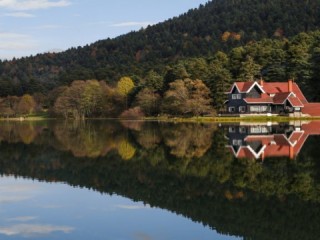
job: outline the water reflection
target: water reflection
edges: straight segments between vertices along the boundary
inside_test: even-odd
[[[314,121],[312,122],[300,122],[295,124],[285,123],[272,123],[268,125],[256,124],[237,124],[226,126],[228,142],[227,149],[228,147],[236,158],[248,158],[263,159],[273,157],[286,157],[293,159],[297,157],[309,136],[316,135],[320,135],[320,122]]]
[[[251,124],[236,124],[219,126],[212,124],[133,122],[96,121],[82,122],[59,122],[54,121],[45,123],[0,123],[0,173],[53,182],[64,182],[72,186],[80,186],[107,194],[118,194],[143,203],[169,210],[201,223],[226,235],[239,236],[250,239],[320,239],[320,167],[318,156],[320,126],[318,122],[294,124],[284,123],[275,125]],[[119,209],[136,210],[136,205],[116,203]],[[10,216],[10,218],[37,216],[30,214]],[[55,224],[44,225],[63,226],[74,226],[69,224]],[[52,207],[58,204],[50,203]]]

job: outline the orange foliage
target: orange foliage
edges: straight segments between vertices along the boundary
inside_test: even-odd
[[[222,41],[224,42],[228,41],[229,38],[231,34],[231,33],[227,31],[223,33],[221,37]]]
[[[231,38],[236,41],[240,41],[241,39],[241,35],[238,33],[233,32],[232,34],[231,32]]]

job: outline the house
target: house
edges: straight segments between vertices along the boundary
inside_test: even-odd
[[[251,82],[235,82],[232,86],[229,92],[227,92],[228,96],[228,100],[226,102],[226,112],[229,114],[243,115],[252,114],[282,115],[299,116],[320,116],[320,103],[309,103],[297,84],[291,80],[284,82],[265,82],[262,80],[259,81]]]
[[[320,121],[313,121],[308,123],[302,123],[300,127],[290,125],[280,126],[252,125],[241,126],[231,125],[226,127],[227,133],[228,145],[226,146],[236,158],[261,159],[263,160],[270,157],[286,157],[293,159],[298,155],[309,136],[316,135],[320,135]]]

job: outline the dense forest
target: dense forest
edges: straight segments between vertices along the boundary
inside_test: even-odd
[[[0,90],[4,96],[0,100],[1,115],[5,117],[28,114],[35,112],[47,111],[56,116],[79,118],[90,117],[117,117],[121,114],[125,117],[132,117],[168,115],[190,116],[211,115],[224,108],[225,93],[235,80],[250,81],[262,78],[267,81],[285,81],[289,79],[294,79],[302,89],[309,101],[320,101],[320,96],[320,31],[301,33],[289,39],[267,39],[249,43],[243,46],[233,48],[227,52],[218,51],[210,57],[187,58],[182,60],[178,60],[166,68],[162,74],[153,69],[149,70],[142,78],[123,76],[113,83],[103,80],[79,80],[73,81],[68,85],[63,85],[46,91],[43,85],[32,84],[27,86],[33,87],[34,92],[30,90],[33,95],[25,94],[19,97],[10,96],[20,88],[13,88],[10,82],[0,82]]]
[[[62,53],[48,53],[0,62],[0,96],[15,95],[20,96],[37,92],[46,93],[56,87],[71,84],[72,81],[94,79],[105,81],[108,85],[114,85],[122,76],[130,76],[137,84],[148,80],[148,73],[152,70],[164,77],[168,69],[179,61],[201,57],[209,61],[220,51],[233,56],[230,60],[232,73],[230,79],[234,80],[240,77],[238,70],[241,66],[255,63],[262,67],[256,73],[275,80],[285,80],[285,73],[291,73],[296,76],[299,72],[280,69],[272,69],[277,67],[292,68],[297,64],[302,68],[301,61],[307,60],[307,64],[318,59],[317,54],[318,50],[313,48],[316,42],[305,41],[299,45],[299,40],[295,40],[295,44],[300,46],[290,50],[286,45],[287,39],[299,33],[313,31],[319,29],[320,19],[319,13],[320,1],[316,0],[309,1],[291,0],[278,1],[274,0],[265,1],[247,0],[214,0],[179,16],[153,26],[112,39],[101,40],[83,47],[72,48]],[[265,55],[275,43],[261,43],[256,46],[256,42],[266,38],[277,41],[270,57],[265,59]],[[238,47],[247,45],[251,45],[251,52],[246,52]],[[270,72],[277,70],[278,78],[274,78]],[[281,51],[289,50],[289,56]],[[312,71],[304,68],[304,73]],[[315,58],[310,57],[314,51]],[[273,62],[269,62],[271,56]],[[289,57],[291,62],[287,62]],[[215,82],[214,77],[211,82]]]
[[[177,124],[130,122],[115,122],[91,121],[86,123],[73,121],[69,123],[56,121],[46,123],[16,122],[0,123],[1,150],[0,163],[1,173],[48,181],[61,181],[73,186],[79,186],[110,194],[117,194],[150,204],[151,206],[164,208],[207,225],[221,233],[241,236],[246,239],[316,239],[320,237],[319,225],[320,215],[318,145],[319,137],[310,138],[307,147],[297,159],[291,160],[285,158],[267,159],[262,163],[252,159],[234,159],[224,146],[226,144],[223,131],[215,125],[207,124]]]

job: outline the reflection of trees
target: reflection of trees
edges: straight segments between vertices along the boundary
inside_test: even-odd
[[[150,122],[144,124],[142,129],[136,133],[135,132],[135,137],[137,141],[143,148],[148,149],[153,149],[157,147],[160,144],[161,140],[161,133],[158,124]]]
[[[43,122],[39,123],[31,122],[0,122],[0,137],[1,145],[20,142],[26,144],[40,146],[47,145],[60,151],[71,152],[73,156],[92,159],[94,158],[131,160],[134,168],[137,161],[152,167],[160,168],[164,171],[170,171],[187,176],[209,178],[220,184],[226,184],[238,189],[233,193],[229,187],[224,190],[233,194],[222,193],[232,199],[238,199],[237,192],[253,191],[268,197],[274,196],[281,200],[293,195],[302,200],[310,200],[320,202],[320,176],[317,144],[318,138],[309,144],[306,144],[309,155],[304,150],[296,161],[289,161],[285,158],[267,159],[263,162],[246,159],[237,160],[232,157],[225,147],[224,135],[222,131],[216,131],[215,125],[186,123],[172,124],[149,122],[144,123],[138,130],[132,130],[124,129],[120,123],[112,121],[76,121],[72,122]],[[52,163],[58,170],[61,164],[56,161]],[[33,168],[40,167],[40,163]],[[12,151],[13,155],[19,154]],[[196,162],[193,158],[199,158]]]
[[[216,126],[211,124],[205,125],[207,124],[200,124],[187,123],[181,124],[171,125],[162,129],[162,134],[165,144],[171,149],[170,153],[175,156],[181,158],[183,157],[190,158],[194,157],[199,158],[203,156],[207,151],[210,147],[212,143],[212,139],[213,131]]]
[[[124,160],[128,160],[132,159],[135,154],[136,150],[129,142],[124,139],[125,140],[120,141],[118,145],[118,152],[122,159]]]
[[[43,127],[35,125],[34,123],[30,122],[21,122],[23,123],[17,122],[4,122],[0,124],[0,141],[4,141],[12,143],[15,142],[22,142],[26,144],[28,144],[32,143],[35,139],[41,132],[43,128]]]
[[[125,141],[126,136],[117,131],[120,127],[115,123],[105,124],[89,122],[74,121],[72,122],[66,122],[54,125],[54,134],[57,139],[62,145],[66,150],[70,150],[74,156],[79,157],[86,157],[95,158],[100,156],[104,156],[113,149],[117,149],[119,145],[118,142]]]
[[[121,123],[125,128],[137,131],[140,131],[142,128],[144,124],[144,121],[134,120],[122,120],[120,121]]]
[[[214,228],[220,233],[241,236],[246,239],[319,239],[320,235],[319,223],[320,219],[320,194],[314,194],[310,200],[304,198],[287,188],[288,193],[283,198],[278,198],[277,194],[271,195],[266,195],[260,185],[270,186],[270,191],[277,192],[277,183],[282,181],[280,173],[291,182],[305,173],[309,174],[309,169],[298,161],[286,161],[286,159],[280,159],[280,166],[276,161],[268,160],[265,164],[251,162],[248,168],[246,160],[240,162],[227,156],[222,172],[230,171],[229,180],[222,184],[218,182],[217,167],[223,164],[223,151],[213,148],[219,144],[218,138],[214,135],[213,146],[200,161],[195,161],[192,172],[181,173],[172,169],[167,169],[168,165],[160,164],[154,168],[149,159],[151,155],[144,153],[144,157],[137,159],[142,153],[136,155],[129,161],[119,161],[115,154],[111,153],[106,157],[77,159],[67,152],[57,150],[46,144],[38,145],[33,144],[27,145],[19,143],[2,146],[0,158],[0,174],[11,174],[48,181],[62,181],[74,186],[86,187],[105,193],[121,195],[136,200],[141,200],[151,205],[172,211]],[[251,188],[238,188],[232,183],[233,175],[241,175],[241,173],[254,177],[245,177],[239,182],[247,182],[246,186]],[[318,178],[313,178],[313,183],[306,188],[319,193],[319,182]],[[208,170],[207,175],[195,174],[197,169],[201,170],[200,166],[204,164]],[[256,165],[260,165],[261,174],[247,174],[246,171],[252,172]],[[311,176],[317,175],[319,169],[313,169]],[[166,155],[158,155],[163,157],[165,162]],[[315,157],[312,161],[316,161]]]
[[[29,123],[21,125],[19,125],[18,130],[20,137],[23,143],[29,144],[33,142],[37,136],[38,134],[38,133],[33,125]]]

